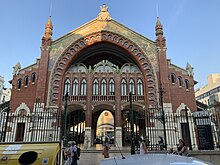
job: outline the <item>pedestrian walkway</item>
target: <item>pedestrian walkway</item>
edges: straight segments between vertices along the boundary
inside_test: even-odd
[[[104,159],[104,157],[102,153],[103,151],[103,146],[100,144],[98,144],[94,146],[89,148],[86,150],[83,149],[83,147],[79,146],[82,148],[80,159],[78,162],[78,165],[99,165],[101,159]],[[122,157],[121,154],[125,156],[128,155],[130,155],[130,147],[125,147],[119,148],[115,146],[112,145],[110,151],[110,158],[113,157]]]
[[[101,144],[97,144],[91,147],[86,150],[83,148],[83,145],[79,145],[79,146],[82,150],[82,152],[99,152],[103,151],[103,145]],[[116,152],[120,152],[120,150],[126,152],[130,152],[130,148],[132,147],[128,146],[124,146],[121,148],[119,148],[119,147],[112,144],[112,146],[110,143],[110,149],[111,147],[110,151],[118,153]]]

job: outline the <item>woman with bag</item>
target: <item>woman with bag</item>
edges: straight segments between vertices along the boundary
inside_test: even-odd
[[[104,158],[109,158],[109,151],[110,147],[108,137],[106,137],[103,145],[103,152]]]

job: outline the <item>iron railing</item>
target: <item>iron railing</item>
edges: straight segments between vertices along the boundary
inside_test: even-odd
[[[179,139],[183,139],[186,143],[188,147],[194,150],[200,149],[201,150],[207,150],[219,148],[220,132],[220,113],[211,114],[202,112],[198,114],[182,111],[179,113],[167,113],[163,116],[161,112],[151,111],[149,108],[148,112],[140,113],[134,111],[134,135],[136,150],[139,150],[139,141],[141,137],[145,138],[149,150],[160,150],[164,149],[175,148],[178,143]],[[45,111],[30,113],[20,110],[19,113],[14,113],[5,111],[0,112],[0,142],[10,142],[21,141],[25,142],[38,141],[56,141],[62,139],[63,122],[64,120],[62,113],[59,112]],[[122,127],[122,141],[129,143],[129,139],[123,139],[124,138],[129,136],[130,132],[129,123],[127,123],[127,127]],[[70,137],[73,132],[68,132],[69,128],[67,128],[67,137]],[[164,130],[166,134],[166,143],[164,140]],[[161,147],[161,138],[164,145]],[[165,123],[165,131],[163,125],[164,121]],[[84,122],[80,120],[77,122]]]

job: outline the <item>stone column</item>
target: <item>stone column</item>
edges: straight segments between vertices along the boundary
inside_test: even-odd
[[[121,99],[120,88],[121,80],[120,75],[117,74],[115,77],[115,110],[114,108],[115,112],[115,142],[117,146],[121,148],[122,146],[122,125],[121,108]]]
[[[91,105],[92,99],[92,85],[89,84],[92,84],[91,78],[91,74],[88,74],[87,79],[87,89],[86,94],[87,96],[85,116],[85,134],[88,138],[89,142],[88,144],[88,148],[90,148],[92,144],[93,146],[92,130],[92,104]]]

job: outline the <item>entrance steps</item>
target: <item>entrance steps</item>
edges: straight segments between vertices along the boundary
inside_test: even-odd
[[[96,145],[89,147],[86,149],[83,148],[83,145],[79,145],[80,149],[81,147],[81,152],[84,153],[101,153],[103,152],[103,148],[102,144],[96,144]],[[111,146],[110,149],[110,153],[121,153],[119,152],[126,153],[130,153],[130,146],[124,146],[120,148],[114,145],[109,145]]]

